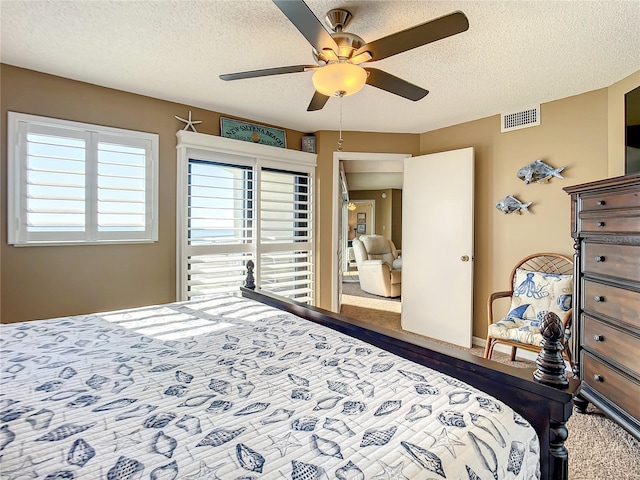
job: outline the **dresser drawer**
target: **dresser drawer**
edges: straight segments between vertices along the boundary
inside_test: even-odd
[[[613,216],[609,213],[605,214],[596,214],[589,212],[589,214],[580,214],[581,224],[581,231],[585,233],[612,233],[633,234],[640,231],[640,212],[625,212],[617,216]]]
[[[583,271],[587,273],[591,273],[616,277],[633,281],[640,282],[640,246],[604,244],[585,242],[583,246]]]
[[[588,316],[584,315],[582,319],[581,338],[581,345],[588,350],[596,353],[601,356],[607,357],[633,371],[640,375],[640,338],[631,335],[599,321]]]
[[[635,418],[640,418],[640,384],[637,379],[634,380],[627,376],[617,371],[605,363],[593,356],[583,351],[581,358],[581,377],[582,381],[617,405]]]
[[[584,280],[583,289],[583,310],[600,313],[638,328],[640,328],[640,292],[637,292],[616,287],[587,280]]]
[[[581,211],[602,210],[606,210],[620,208],[627,208],[640,207],[640,192],[636,191],[626,191],[628,192],[614,193],[603,193],[595,195],[582,195]]]

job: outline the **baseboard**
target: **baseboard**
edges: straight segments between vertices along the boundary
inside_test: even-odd
[[[537,358],[537,353],[533,352],[523,349],[518,349],[516,359],[520,358],[536,362],[535,361]],[[496,351],[507,354],[511,354],[511,347],[501,344],[496,344],[494,347],[494,351]],[[473,346],[479,346],[484,348],[486,344],[486,339],[481,338],[473,336],[472,340]]]

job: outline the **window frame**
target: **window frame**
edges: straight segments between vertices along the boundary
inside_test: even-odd
[[[159,135],[155,134],[15,112],[7,112],[8,129],[7,134],[7,211],[8,243],[17,246],[50,246],[151,243],[158,241],[158,201]],[[76,138],[85,140],[85,172],[84,177],[85,211],[85,231],[27,232],[26,204],[27,138],[31,126],[35,126],[39,131],[60,132],[60,138]],[[145,173],[144,202],[145,228],[141,231],[98,231],[98,150],[100,145],[105,143],[145,149]]]
[[[188,167],[190,159],[249,166],[254,169],[254,180],[257,189],[253,198],[255,214],[253,218],[254,226],[252,242],[247,244],[220,246],[222,252],[234,253],[245,252],[250,253],[255,264],[256,285],[260,286],[260,255],[264,253],[282,251],[283,244],[270,245],[259,242],[260,230],[260,218],[259,207],[261,200],[259,188],[262,168],[308,174],[310,192],[315,190],[315,179],[316,155],[299,151],[258,144],[181,130],[176,133],[178,139],[177,152],[177,174],[176,203],[177,209],[176,222],[176,256],[177,266],[176,297],[180,302],[189,299],[188,284],[188,253],[195,254],[208,249],[188,245],[188,216]],[[312,240],[303,243],[315,258],[315,235],[313,231],[315,223],[313,217],[310,219]],[[311,206],[310,215],[314,216],[315,209]],[[314,276],[317,265],[312,266]],[[293,244],[290,249],[294,250],[297,245]],[[313,203],[313,192],[311,198]]]

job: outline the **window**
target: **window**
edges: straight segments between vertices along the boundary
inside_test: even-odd
[[[9,112],[8,117],[8,237],[10,245],[42,245],[87,244],[125,242],[149,242],[157,240],[157,195],[158,135]]]
[[[258,265],[260,276],[260,288],[306,303],[313,303],[313,286],[311,268],[313,264],[312,253],[309,243],[312,239],[311,202],[310,175],[298,172],[262,168],[260,183],[260,260]]]
[[[254,192],[253,169],[248,166],[223,164],[223,163],[189,159],[188,164],[188,211],[186,229],[188,252],[185,260],[188,267],[186,274],[188,298],[201,297],[216,293],[225,293],[238,291],[238,287],[243,284],[246,274],[246,262],[252,258],[253,228],[253,199]]]
[[[305,303],[314,303],[314,271],[312,175],[315,163],[315,155],[242,142],[181,131],[179,133],[178,244],[180,264],[178,270],[178,299],[199,298],[214,294],[239,292],[239,287],[245,283],[247,260],[255,261],[255,284],[260,288]],[[210,148],[182,147],[185,138],[194,138],[206,143]],[[244,155],[229,154],[223,146],[227,146]],[[303,160],[297,163],[290,161],[301,155]]]

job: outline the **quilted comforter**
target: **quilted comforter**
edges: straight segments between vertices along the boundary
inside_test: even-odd
[[[2,478],[91,479],[325,479],[530,479],[539,477],[539,445],[534,429],[507,405],[459,381],[329,329],[247,299],[226,297],[1,326],[0,429],[0,469]]]

